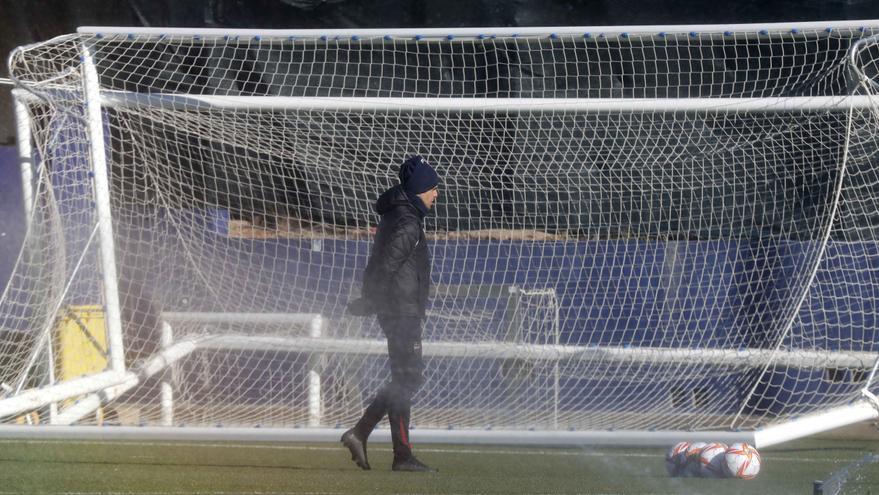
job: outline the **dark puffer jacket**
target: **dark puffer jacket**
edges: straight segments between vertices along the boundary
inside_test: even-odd
[[[371,311],[378,314],[424,317],[428,300],[431,267],[423,223],[424,212],[413,203],[419,198],[410,198],[399,185],[383,193],[376,202],[376,210],[381,216],[372,251],[364,274],[363,297],[368,301]]]

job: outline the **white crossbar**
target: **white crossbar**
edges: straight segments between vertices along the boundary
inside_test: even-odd
[[[762,30],[769,33],[790,32],[796,30],[856,29],[879,26],[879,20],[839,20],[831,21],[735,24],[642,25],[598,26],[514,27],[433,28],[343,29],[302,29],[296,30],[200,28],[159,28],[108,26],[81,26],[76,31],[81,34],[161,36],[188,36],[221,37],[301,38],[320,39],[324,37],[331,41],[340,38],[362,37],[367,38],[416,38],[423,39],[476,38],[496,36],[516,36],[525,37],[559,35],[573,35],[582,36],[588,33],[594,35],[657,35],[661,33],[708,34],[760,35]]]
[[[261,111],[304,110],[347,111],[446,112],[515,113],[539,111],[571,112],[591,114],[621,112],[687,113],[691,112],[724,113],[736,112],[765,113],[785,112],[846,111],[850,108],[861,109],[871,108],[873,102],[869,96],[773,97],[761,98],[507,98],[416,98],[328,97],[234,96],[150,94],[115,91],[103,91],[102,105],[115,108],[164,108],[177,110],[242,109]]]

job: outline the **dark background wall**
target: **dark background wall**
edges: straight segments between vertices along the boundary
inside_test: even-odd
[[[879,2],[871,0],[749,0],[726,2],[709,2],[705,0],[671,0],[647,2],[640,0],[281,0],[0,0],[3,28],[0,32],[0,51],[4,56],[15,47],[71,32],[82,25],[225,27],[248,28],[359,28],[515,26],[673,24],[699,23],[746,23],[864,19],[879,18]],[[0,145],[14,145],[14,129],[8,84],[0,87]],[[0,77],[7,77],[8,73],[4,57]]]

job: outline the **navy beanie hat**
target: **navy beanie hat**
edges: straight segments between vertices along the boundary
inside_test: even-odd
[[[427,162],[423,157],[417,155],[409,158],[400,165],[399,176],[400,182],[404,190],[409,193],[416,195],[430,190],[438,186],[440,181],[437,173]]]

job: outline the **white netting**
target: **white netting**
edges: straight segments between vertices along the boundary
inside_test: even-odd
[[[39,166],[28,236],[12,280],[0,302],[0,375],[8,399],[33,388],[103,372],[108,363],[96,221],[84,79],[90,56],[99,77],[126,364],[140,370],[162,347],[193,341],[195,348],[103,407],[122,423],[167,423],[161,383],[172,389],[173,424],[290,426],[351,424],[388,374],[376,323],[345,316],[345,303],[357,295],[377,218],[371,206],[380,192],[396,183],[396,165],[410,154],[423,154],[443,176],[440,197],[427,225],[433,263],[434,294],[425,327],[426,383],[416,398],[412,421],[419,427],[694,429],[750,428],[857,399],[878,356],[879,264],[875,107],[864,103],[876,60],[874,45],[864,44],[854,66],[847,57],[855,41],[870,37],[879,26],[856,28],[716,32],[509,35],[438,38],[200,35],[70,35],[16,51],[9,70],[24,89]],[[90,413],[67,416],[86,423],[97,419]],[[62,418],[73,402],[59,401]]]

